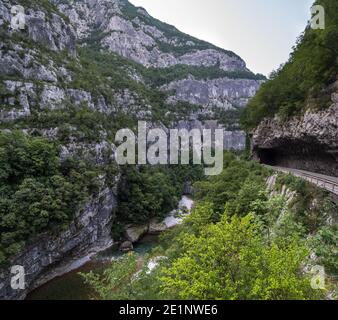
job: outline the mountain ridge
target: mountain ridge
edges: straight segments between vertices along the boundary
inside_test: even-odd
[[[165,67],[177,64],[174,56],[181,56],[194,50],[216,50],[226,55],[230,58],[235,58],[236,67],[242,69],[246,69],[245,63],[239,56],[232,52],[224,49],[219,48],[209,43],[190,36],[180,31],[173,26],[162,22],[152,17],[146,12],[144,8],[134,6],[128,1],[123,1],[119,0],[111,2],[106,0],[77,2],[78,1],[71,1],[66,4],[62,1],[54,0],[54,2],[63,13],[67,15],[77,28],[79,39],[90,38],[90,33],[95,32],[97,37],[100,32],[101,39],[100,44],[105,46],[123,56],[127,56],[144,65],[149,66]],[[131,45],[131,38],[135,42],[130,49],[137,49],[137,54],[143,53],[144,57],[130,55],[121,44],[119,47],[116,43],[123,42],[123,45]],[[182,64],[187,63],[189,59],[183,59]],[[216,62],[218,57],[213,57]],[[84,15],[87,19],[81,19]]]

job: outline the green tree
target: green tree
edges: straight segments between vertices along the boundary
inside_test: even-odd
[[[128,299],[130,296],[130,285],[132,281],[132,278],[135,274],[137,270],[137,259],[136,255],[132,253],[128,253],[128,254],[113,263],[111,268],[107,268],[102,274],[90,272],[88,273],[79,273],[83,278],[85,283],[89,285],[94,291],[93,297],[98,298],[104,300],[109,300]]]
[[[307,299],[316,297],[315,292],[311,289],[309,279],[301,274],[300,268],[308,253],[305,247],[296,241],[282,244],[273,243],[270,245],[265,242],[254,222],[254,218],[251,214],[242,218],[235,216],[229,219],[225,214],[221,221],[216,224],[212,224],[205,226],[199,235],[187,234],[181,239],[182,255],[174,260],[169,267],[164,268],[161,280],[163,281],[162,289],[164,293],[175,294],[181,299]]]
[[[45,231],[58,231],[69,224],[82,203],[89,195],[97,192],[98,186],[96,179],[98,172],[89,165],[82,161],[76,161],[69,159],[62,164],[59,159],[59,148],[57,144],[41,137],[34,137],[17,132],[0,133],[0,264],[6,262],[7,258],[19,252],[27,240],[35,237]]]

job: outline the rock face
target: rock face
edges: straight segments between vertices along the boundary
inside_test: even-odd
[[[62,1],[54,0],[60,10],[67,15],[76,27],[78,37],[86,43],[92,42],[94,33],[99,45],[105,50],[111,51],[147,67],[160,68],[166,68],[176,66],[212,67],[226,72],[249,72],[243,60],[232,52],[221,49],[180,32],[174,27],[163,23],[153,18],[142,8],[136,8],[127,1],[119,0],[110,1],[104,0],[92,1],[88,0],[80,2],[70,1],[66,4]],[[166,102],[174,105],[180,102],[186,102],[200,107],[199,112],[192,112],[193,116],[211,119],[218,119],[215,110],[231,110],[244,107],[258,89],[262,82],[261,80],[245,79],[245,74],[242,79],[231,79],[226,77],[215,79],[195,79],[191,76],[181,80],[172,82],[159,88],[164,92],[171,93]],[[243,132],[236,131],[234,141],[228,142],[224,145],[230,149],[243,150],[245,143],[245,136]],[[231,138],[231,134],[226,134],[226,140]]]
[[[174,124],[174,127],[178,129],[185,129],[189,131],[193,129],[197,129],[201,130],[206,129],[210,129],[213,133],[215,129],[223,129],[223,138],[224,150],[244,150],[246,145],[246,135],[244,131],[240,130],[234,130],[230,131],[225,129],[223,124],[216,120],[207,120],[203,121],[191,119],[192,120],[182,120]]]
[[[270,119],[266,119],[260,123],[253,133],[252,140],[252,144],[254,156],[264,163],[311,171],[325,174],[333,176],[338,176],[338,97],[338,89],[332,96],[332,104],[330,108],[317,112],[309,110],[303,115],[299,117],[295,117],[285,122],[277,117]]]
[[[246,70],[245,62],[239,57],[233,53],[216,47],[204,42],[179,32],[176,28],[161,22],[153,18],[142,8],[136,8],[127,1],[121,0],[100,0],[94,1],[90,0],[80,1],[68,1],[66,5],[63,1],[54,0],[60,10],[66,14],[74,24],[77,30],[77,34],[80,39],[84,39],[90,37],[94,28],[96,34],[100,34],[100,44],[109,50],[148,67],[162,68],[180,64],[185,64],[195,66],[214,66],[218,65],[223,70],[229,71],[240,70]]]
[[[45,46],[52,50],[57,51],[67,50],[70,54],[75,54],[76,33],[72,25],[66,22],[65,19],[58,14],[52,13],[46,14],[46,11],[41,8],[41,10],[33,10],[24,6],[25,12],[25,24],[28,36],[33,41]],[[12,16],[11,11],[12,5],[21,4],[14,1],[0,1],[0,25],[5,23],[10,24]]]
[[[10,280],[13,275],[6,269],[0,270],[0,299],[15,299],[24,298],[27,293],[58,275],[69,271],[73,268],[79,267],[79,263],[87,262],[84,257],[89,256],[110,246],[114,243],[110,236],[113,220],[113,211],[117,204],[114,191],[107,188],[101,191],[98,197],[89,202],[85,207],[83,211],[78,214],[74,221],[67,230],[55,236],[48,234],[42,235],[31,243],[18,255],[12,258],[9,265],[19,265],[25,267],[25,274],[26,290],[13,290],[10,285]]]
[[[207,74],[205,79],[196,79],[188,75],[185,79],[170,82],[158,89],[169,95],[166,102],[171,105],[175,105],[179,102],[186,102],[197,106],[199,110],[191,110],[189,118],[218,119],[218,112],[233,110],[244,107],[258,89],[262,81],[249,79],[245,79],[245,75],[250,73],[242,59],[232,52],[221,49],[180,32],[175,28],[152,18],[144,9],[135,7],[125,0],[69,1],[51,0],[57,7],[50,12],[43,5],[28,7],[25,3],[26,27],[23,37],[28,37],[31,44],[28,48],[22,41],[12,40],[17,32],[6,27],[11,21],[11,3],[0,0],[1,15],[0,20],[0,27],[4,28],[8,41],[0,44],[0,71],[5,80],[1,83],[7,93],[1,98],[0,121],[11,121],[27,118],[42,110],[61,110],[70,106],[87,106],[93,110],[108,114],[122,112],[143,120],[151,120],[153,113],[153,107],[146,98],[141,96],[131,88],[108,88],[109,94],[95,94],[89,88],[74,88],[74,81],[78,76],[74,69],[74,63],[78,65],[78,71],[82,68],[80,61],[76,59],[76,44],[80,42],[84,48],[95,43],[100,50],[113,52],[148,67],[161,68],[186,66],[209,67],[226,72],[241,72],[243,79],[233,79],[226,77],[214,79]],[[235,128],[225,129],[236,133],[225,135],[226,148],[239,150],[244,148],[245,138],[244,133],[238,130],[237,119],[227,120]],[[143,83],[142,75],[128,67],[123,74],[138,83]],[[69,58],[62,57],[57,59],[42,47],[60,53],[68,52]]]
[[[245,107],[249,99],[253,97],[263,81],[256,80],[234,79],[225,78],[210,80],[198,80],[192,77],[191,78],[172,82],[162,87],[162,90],[173,92],[176,93],[168,98],[168,103],[176,103],[179,101],[189,102],[190,104],[203,106],[203,110],[214,107],[228,110],[237,107]]]
[[[167,230],[167,226],[162,222],[159,222],[158,219],[153,219],[150,223],[148,233],[154,235],[159,234]]]
[[[66,50],[74,55],[75,53],[75,44],[76,36],[74,28],[69,24],[66,23],[63,18],[56,14],[52,13],[48,20],[44,12],[28,10],[26,13],[26,23],[28,31],[29,36],[32,40],[41,44],[47,46],[52,50],[59,51]]]
[[[69,103],[78,106],[85,106],[95,111],[107,114],[121,111],[135,116],[141,119],[147,112],[147,108],[137,102],[137,95],[127,90],[113,92],[114,105],[106,101],[102,95],[94,100],[91,93],[85,90],[73,89],[66,89],[50,84],[46,83],[42,85],[38,85],[32,82],[23,82],[19,81],[5,80],[3,83],[7,92],[3,107],[0,111],[0,120],[5,121],[11,121],[28,117],[32,112],[40,110],[59,110],[67,108]]]

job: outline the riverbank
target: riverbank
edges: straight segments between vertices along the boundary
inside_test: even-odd
[[[120,258],[124,254],[119,249],[118,243],[96,254],[77,260],[62,274],[58,274],[49,281],[34,290],[27,295],[26,300],[87,300],[93,298],[93,294],[89,287],[84,282],[79,273],[94,272],[102,272],[111,265],[112,261]],[[186,196],[183,196],[178,205],[178,208],[169,214],[162,223],[166,225],[166,229],[170,229],[182,223],[184,215],[190,214],[194,204],[193,200]],[[158,243],[158,234],[147,234],[133,245],[133,250],[141,259],[155,247]]]
[[[96,255],[80,267],[55,278],[34,290],[27,295],[26,300],[88,300],[94,297],[92,291],[84,282],[83,279],[78,273],[86,273],[91,271],[96,272],[103,272],[115,259],[119,259],[123,254],[116,246],[114,246]],[[158,236],[154,235],[147,235],[134,246],[134,252],[141,257],[150,252],[158,243]]]

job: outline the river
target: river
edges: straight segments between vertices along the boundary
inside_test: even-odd
[[[89,300],[92,296],[92,292],[88,286],[84,283],[82,277],[77,273],[82,272],[88,272],[92,271],[97,272],[101,272],[111,265],[111,260],[120,257],[124,254],[115,246],[92,257],[91,261],[77,269],[55,278],[29,293],[26,298],[28,300]],[[142,256],[151,251],[151,249],[157,245],[158,241],[158,236],[151,235],[147,235],[138,242],[138,243],[134,245],[134,250],[138,255]]]
[[[111,261],[122,256],[122,254],[115,245],[113,247],[99,253],[90,259],[91,260],[80,267],[61,276],[55,278],[29,293],[26,298],[28,300],[87,300],[92,298],[93,291],[84,283],[82,277],[77,273],[82,272],[88,272],[92,271],[97,272],[101,272],[111,265]],[[138,254],[141,257],[152,250],[158,243],[158,236],[154,235],[147,235],[134,245],[134,252]],[[164,221],[168,227],[173,227],[181,223],[182,219],[175,217],[172,212]],[[190,213],[194,201],[184,195],[179,203],[179,207],[185,206]]]

